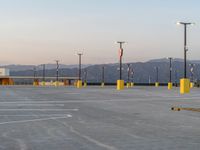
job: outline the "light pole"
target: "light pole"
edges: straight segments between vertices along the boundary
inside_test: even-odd
[[[36,65],[33,69],[33,74],[34,78],[33,85],[36,86],[38,85],[37,78],[36,80],[37,74]]]
[[[175,70],[175,84],[176,88],[178,85],[177,81],[179,80],[177,80],[178,76],[178,72],[179,71]]]
[[[172,57],[168,57],[169,61],[169,65],[170,63],[169,68],[169,77],[168,88],[169,90],[172,89],[173,84],[172,81],[172,60],[173,58]]]
[[[187,53],[188,49],[187,44],[187,27],[188,25],[192,25],[195,23],[185,22],[177,22],[177,25],[183,25],[184,27],[184,78],[181,79],[180,84],[180,93],[182,94],[191,92],[190,91],[190,81],[187,77]]]
[[[130,73],[131,69],[130,68],[131,64],[127,64],[127,88],[131,87],[130,86]]]
[[[193,88],[194,86],[194,70],[195,64],[191,64],[193,63],[189,64],[190,68],[191,80],[190,87]]]
[[[134,71],[135,70],[131,69],[131,80],[132,78],[131,83],[131,87],[135,86],[134,85]]]
[[[84,72],[84,87],[87,87],[87,69],[85,69]]]
[[[59,86],[59,60],[55,60],[56,64],[56,86]]]
[[[158,87],[159,86],[158,77],[158,69],[159,71],[158,67],[155,67],[156,75],[156,79],[155,86]]]
[[[102,66],[102,81],[101,86],[104,87],[105,83],[105,66]]]
[[[77,84],[77,88],[81,88],[82,86],[81,73],[81,58],[83,54],[82,53],[78,53],[79,59],[79,71]]]
[[[126,42],[122,41],[119,41],[117,42],[120,46],[119,52],[120,66],[120,71],[119,80],[117,82],[117,90],[123,90],[124,88],[124,80],[122,80],[122,62],[123,50],[122,45]]]
[[[45,64],[41,64],[42,68],[43,67],[42,80],[42,85],[45,86]]]

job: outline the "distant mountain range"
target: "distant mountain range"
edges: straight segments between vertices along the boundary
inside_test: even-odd
[[[20,65],[10,64],[12,65],[8,65],[0,66],[1,67],[10,69],[12,71],[20,71],[31,70],[35,67],[37,67],[37,70],[41,70],[42,68],[42,66],[40,65],[34,66],[36,65]],[[76,65],[71,65],[59,64],[59,67],[62,68],[76,68],[79,66],[75,64]],[[56,64],[45,64],[46,69],[54,69],[56,68]],[[90,66],[89,64],[83,64],[82,67],[84,68]]]
[[[159,82],[163,82],[164,83],[168,82],[169,78],[169,60],[165,58],[161,58],[163,59],[156,59],[145,62],[140,62],[130,63],[134,71],[134,76],[133,78],[134,82],[141,83],[155,82],[156,77],[155,68],[156,66],[159,67]],[[87,70],[87,80],[90,82],[101,82],[102,68],[103,65],[83,65],[82,76],[83,79],[84,77],[84,70]],[[114,83],[119,77],[119,65],[120,64],[117,63],[113,64],[108,64],[104,65],[105,67],[105,81]],[[11,75],[16,76],[33,76],[33,64],[32,66],[16,65],[5,66],[11,70]],[[177,58],[173,60],[172,68],[173,66],[172,74],[172,78],[173,82],[176,80],[180,80],[178,79],[183,77],[183,59],[179,59]],[[61,76],[77,76],[78,74],[78,70],[77,65],[60,65],[59,74]],[[189,63],[194,63],[196,64],[194,70],[195,73],[194,78],[199,80],[200,76],[200,61],[196,60],[192,60],[187,62]],[[56,72],[55,65],[53,64],[47,64],[46,76],[56,76]],[[123,78],[126,82],[127,78],[127,64],[123,64]],[[42,76],[42,68],[38,68],[37,72],[38,76]],[[187,71],[188,77],[190,77],[190,69],[188,64]],[[175,70],[177,73],[177,78],[175,78]]]

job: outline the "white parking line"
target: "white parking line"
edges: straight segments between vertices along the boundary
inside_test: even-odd
[[[43,103],[22,103],[18,104],[14,103],[0,103],[2,107],[3,106],[14,106],[12,105],[20,107],[21,106],[39,106],[44,107],[44,106],[48,107],[53,106],[60,106],[61,107],[66,105],[62,104],[51,104],[45,103],[47,104]]]
[[[18,108],[20,109],[0,109],[0,111],[77,111],[80,109],[22,109]]]
[[[72,115],[70,114],[51,114],[37,115],[9,115],[3,114],[5,115],[0,115],[0,117],[64,117],[69,116],[67,117],[72,117]]]
[[[36,119],[27,120],[13,121],[4,122],[0,122],[0,125],[10,124],[21,123],[35,122],[42,121],[54,120],[61,119],[65,119],[70,117],[66,116],[64,117],[52,117],[48,118]]]

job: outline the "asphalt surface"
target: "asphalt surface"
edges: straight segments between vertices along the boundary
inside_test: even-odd
[[[97,87],[90,87],[81,89],[77,89],[72,87],[43,87],[21,86],[16,86],[12,87],[0,87],[0,150],[166,150],[200,150],[200,112],[185,111],[175,112],[170,110],[171,106],[191,107],[200,108],[200,89],[194,88],[189,95],[180,95],[178,87],[168,92],[167,87],[135,87],[121,91],[115,90],[115,87],[107,87],[103,88]]]

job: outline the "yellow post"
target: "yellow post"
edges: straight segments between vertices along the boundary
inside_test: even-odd
[[[56,88],[58,85],[59,87],[59,82],[57,80],[55,83]]]
[[[131,81],[131,87],[135,86],[134,85],[133,81],[132,83]]]
[[[127,84],[127,88],[131,87],[131,85],[129,81]]]
[[[77,83],[77,88],[82,88],[82,80],[78,80]]]
[[[101,84],[101,87],[104,87],[105,85],[105,83],[103,81]]]
[[[124,80],[117,80],[117,90],[123,90],[124,88]]]
[[[190,88],[193,88],[194,87],[194,83],[192,82],[190,82]]]
[[[46,81],[42,81],[42,86],[45,86],[46,83],[44,82]]]
[[[84,87],[87,87],[87,82],[84,82]]]
[[[155,82],[155,87],[159,87],[159,82]]]
[[[181,94],[185,94],[190,92],[190,80],[186,78],[182,78],[180,81],[180,92]]]
[[[168,84],[168,89],[171,90],[173,86],[173,84],[174,83],[170,82]]]

